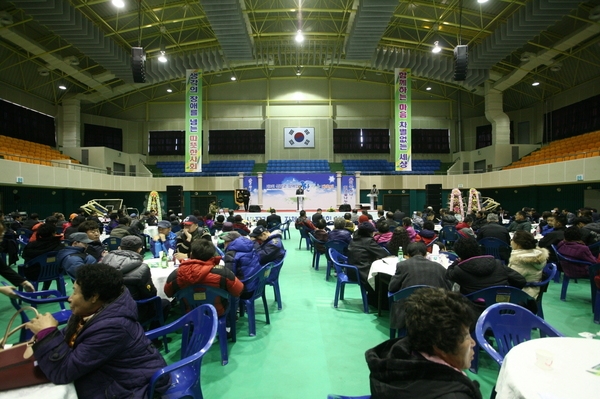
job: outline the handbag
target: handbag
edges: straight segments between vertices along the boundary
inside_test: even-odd
[[[25,327],[25,323],[20,325],[11,330],[12,325],[16,317],[22,312],[26,310],[33,310],[37,316],[38,312],[34,307],[23,307],[14,314],[8,323],[5,335],[0,344],[0,390],[8,390],[18,388],[31,386],[50,382],[39,367],[33,356],[33,350],[34,336],[27,342],[15,345],[8,348],[4,349],[7,340],[11,335]]]

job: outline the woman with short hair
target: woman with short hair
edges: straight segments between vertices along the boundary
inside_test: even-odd
[[[542,280],[542,271],[548,259],[549,253],[547,249],[537,247],[537,241],[531,233],[527,231],[516,231],[511,241],[512,253],[511,251],[508,267],[518,272],[525,277],[527,282],[538,282]],[[523,291],[534,298],[537,299],[541,287],[535,287],[524,287]]]
[[[124,285],[121,272],[106,264],[83,265],[78,270],[73,292],[69,298],[72,314],[65,329],[57,330],[58,323],[50,313],[39,315],[25,326],[35,334],[34,354],[39,366],[49,380],[56,384],[65,384],[73,382],[80,398],[94,399],[107,398],[146,398],[150,379],[156,371],[166,366],[164,359],[146,336],[142,327],[137,321],[137,305]],[[168,381],[159,382],[159,392],[166,390]]]
[[[478,383],[469,379],[463,370],[469,368],[474,355],[475,341],[471,338],[469,330],[475,319],[469,303],[462,295],[439,288],[422,288],[413,293],[405,302],[407,337],[388,340],[369,350],[365,354],[370,373],[371,399],[414,398],[433,398],[478,399],[482,398]]]

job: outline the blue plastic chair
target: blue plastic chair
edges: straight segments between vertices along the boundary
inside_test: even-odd
[[[164,325],[164,318],[161,298],[159,296],[155,296],[150,298],[135,301],[137,305],[138,309],[138,314],[140,314],[140,307],[143,307],[148,304],[152,305],[154,309],[154,313],[153,317],[147,319],[140,323],[146,330],[152,323],[156,321],[160,327]],[[166,335],[163,335],[162,338],[165,353],[169,353],[168,344]],[[139,322],[139,316],[138,319]]]
[[[37,308],[37,306],[52,303],[58,303],[60,307],[60,310],[51,314],[58,321],[59,325],[65,324],[72,314],[70,309],[65,309],[65,303],[68,303],[68,297],[63,295],[61,292],[54,290],[31,292],[22,292],[13,290],[13,293],[19,298],[11,298],[10,300],[12,305],[16,310],[20,310],[21,308],[19,301],[29,304],[32,307]],[[30,330],[23,328],[20,332],[20,342],[26,342],[34,335]],[[24,310],[20,315],[22,324],[31,321]],[[9,285],[4,282],[1,283],[4,285]]]
[[[317,250],[316,244],[322,245],[324,248],[326,243],[325,241],[321,241],[315,238],[312,232],[309,231],[308,234],[310,240],[311,246],[313,250],[312,266],[317,272],[319,269],[319,263],[321,255],[321,252]]]
[[[277,263],[272,265],[270,273],[265,285],[269,285],[273,287],[275,299],[278,306],[278,310],[282,310],[282,302],[279,284],[279,278],[280,272],[286,257],[287,251],[284,251],[284,255],[281,261]]]
[[[282,236],[283,239],[287,239],[291,238],[291,235],[289,230],[291,222],[291,220],[289,220],[281,224],[281,228]]]
[[[29,280],[37,292],[38,289],[38,284],[41,282],[52,281],[56,281],[57,285],[57,289],[61,294],[61,296],[67,296],[65,286],[62,269],[57,261],[57,251],[53,251],[40,255],[21,265],[18,265],[18,273],[25,278],[25,269],[36,264],[40,264],[40,272],[36,280]],[[18,290],[22,290],[21,286]]]
[[[256,287],[250,298],[240,298],[240,317],[244,316],[244,309],[247,313],[249,329],[249,336],[256,336],[256,323],[255,300],[261,297],[265,312],[266,324],[270,324],[269,312],[265,292],[265,286],[271,271],[272,265],[268,264],[264,266],[257,272],[253,275],[242,281],[245,285],[253,285],[252,282],[257,281]]]
[[[460,237],[455,227],[453,226],[444,226],[439,233],[439,238],[442,243],[447,247],[451,247],[453,243],[457,241]]]
[[[121,242],[121,238],[115,237],[108,237],[102,241],[102,244],[106,247],[108,251],[111,251],[118,250]]]
[[[452,252],[444,251],[440,251],[440,254],[442,254],[446,256],[450,262],[453,262],[457,260],[458,259],[458,255],[456,253]]]
[[[588,246],[593,256],[596,257],[599,255],[600,251],[600,241],[598,241]]]
[[[181,360],[176,362],[157,371],[151,378],[148,391],[148,398],[153,399],[156,385],[161,376],[165,374],[170,374],[171,383],[166,392],[162,394],[161,399],[174,399],[188,396],[197,399],[204,399],[200,384],[202,359],[212,344],[216,335],[218,322],[215,307],[209,304],[204,304],[186,314],[179,319],[163,327],[147,332],[146,336],[151,340],[178,330],[182,330],[181,341]]]
[[[490,255],[506,264],[507,262],[507,256],[510,257],[510,253],[512,249],[509,245],[499,239],[491,237],[480,239],[478,242],[483,249],[485,254]]]
[[[600,269],[600,263],[594,263],[573,259],[560,254],[555,246],[551,245],[554,251],[558,261],[562,267],[563,271],[563,281],[561,291],[560,300],[566,301],[566,296],[568,285],[571,279],[575,279],[576,280],[582,278],[581,276],[574,277],[569,275],[569,268],[565,268],[566,265],[575,264],[588,265],[588,271],[589,275],[585,278],[589,280],[591,291],[592,309],[595,314],[596,308],[595,304],[596,300],[597,288],[594,282],[594,277]]]
[[[371,397],[371,395],[356,396],[348,396],[331,394],[327,396],[327,399],[370,399]]]
[[[540,289],[537,299],[536,297],[537,309],[537,316],[544,319],[544,315],[543,311],[542,302],[543,295],[546,288],[550,281],[553,280],[557,272],[556,264],[552,263],[547,263],[542,272],[544,278],[539,282],[530,282],[526,284],[526,287],[540,287]]]
[[[400,290],[394,293],[388,292],[388,296],[390,304],[389,308],[391,312],[394,301],[395,302],[398,302],[407,298],[411,295],[417,290],[423,288],[434,288],[427,285],[415,285]],[[390,339],[396,338],[400,338],[406,336],[406,329],[397,329],[390,327]],[[390,324],[391,322],[391,316],[390,318]]]
[[[329,255],[329,249],[331,248],[335,250],[342,255],[346,255],[347,249],[349,244],[347,242],[339,240],[334,240],[332,241],[327,241],[325,244],[326,250],[325,254],[327,259],[327,266],[325,279],[328,281],[330,276],[332,267],[333,267],[333,263]]]
[[[366,292],[362,285],[357,267],[352,265],[347,264],[347,257],[341,254],[331,247],[328,251],[337,273],[337,281],[334,299],[334,307],[337,308],[339,299],[344,300],[345,284],[354,284],[358,285],[361,293],[364,313],[369,313],[367,297]],[[347,274],[348,272],[352,273],[355,278],[355,281],[350,280]]]
[[[225,311],[222,315],[218,317],[218,328],[219,342],[221,354],[222,365],[228,364],[228,341],[226,328],[228,324],[231,328],[230,332],[233,342],[236,342],[235,307],[236,300],[227,291],[217,288],[201,284],[196,284],[185,288],[175,293],[175,297],[179,302],[184,312],[189,309],[193,309],[207,304],[213,306],[217,297],[221,297],[221,303],[225,304],[224,299],[226,302]]]
[[[306,242],[306,249],[309,250],[312,248],[309,234],[308,233],[308,229],[304,226],[302,226],[298,229],[300,233],[300,238],[299,245],[298,249],[300,250],[301,249],[303,240],[307,241]]]
[[[492,358],[501,367],[504,358],[511,348],[521,343],[532,339],[531,332],[534,329],[539,329],[541,335],[551,337],[562,337],[563,335],[549,324],[526,309],[520,306],[510,303],[498,303],[487,308],[481,315],[476,323],[475,332],[476,341]],[[485,337],[485,333],[489,330],[492,332],[497,348],[492,347]]]

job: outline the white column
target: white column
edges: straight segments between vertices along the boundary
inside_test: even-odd
[[[63,100],[62,111],[62,130],[62,140],[59,139],[59,145],[69,148],[81,146],[81,136],[80,131],[81,127],[80,114],[80,100],[73,98]]]
[[[360,209],[361,207],[360,194],[360,171],[356,171],[355,174],[355,182],[356,192],[355,201],[356,203],[354,207],[356,209]]]
[[[263,195],[262,186],[263,173],[261,172],[259,172],[257,177],[258,183],[257,182],[258,186],[257,188],[258,190],[258,204],[261,208],[262,210],[263,202]]]
[[[244,173],[242,172],[241,171],[238,175],[238,181],[239,189],[243,189],[244,187]]]
[[[500,90],[493,89],[490,83],[485,83],[485,114],[486,118],[492,125],[492,145],[503,144],[510,144],[510,118],[503,112],[503,94]]]
[[[337,171],[339,172],[336,172],[336,185],[337,183],[336,192],[336,201],[337,207],[339,210],[339,207],[342,203],[342,172]]]

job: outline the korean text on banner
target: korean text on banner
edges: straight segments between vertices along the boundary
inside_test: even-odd
[[[202,71],[198,69],[191,70],[186,70],[186,130],[185,153],[185,172],[202,172]]]
[[[396,171],[412,171],[411,142],[411,73],[410,69],[397,68],[395,71],[395,136],[395,158],[396,156],[395,167]]]

